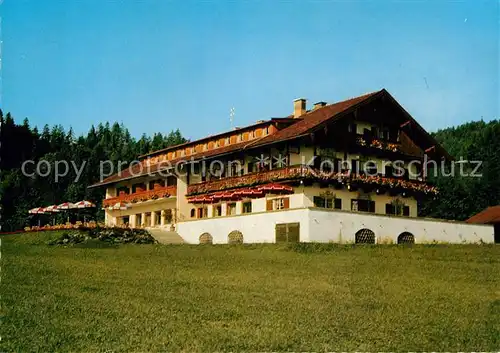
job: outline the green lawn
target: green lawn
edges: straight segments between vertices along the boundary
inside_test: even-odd
[[[390,246],[359,247],[326,245],[289,247],[281,245],[223,246],[201,246],[127,245],[116,247],[52,247],[44,244],[54,233],[5,236],[1,238],[1,304],[2,316],[0,351],[86,351],[291,351],[496,351],[500,349],[500,246],[458,245],[434,245],[406,247]]]

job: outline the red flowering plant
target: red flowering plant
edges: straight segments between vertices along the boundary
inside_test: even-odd
[[[164,198],[169,197],[176,194],[176,186],[169,186],[167,187],[163,187],[150,190],[136,192],[132,194],[122,194],[117,197],[107,199],[103,200],[103,206],[105,207],[112,206],[118,202],[131,203],[141,202],[149,200],[154,200],[160,198]]]

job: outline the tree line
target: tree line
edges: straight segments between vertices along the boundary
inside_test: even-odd
[[[35,207],[56,204],[67,201],[74,202],[85,199],[94,201],[100,207],[104,194],[103,190],[86,188],[99,181],[100,161],[109,160],[116,166],[119,161],[133,161],[140,155],[187,141],[177,129],[166,134],[156,133],[152,136],[142,135],[140,139],[133,138],[126,127],[119,123],[92,125],[87,134],[76,136],[71,128],[67,131],[60,125],[50,127],[46,124],[40,133],[36,127],[31,127],[27,118],[21,123],[16,123],[9,112],[4,116],[0,109],[0,181],[1,219],[2,231],[11,231],[21,229],[33,220],[26,211]],[[481,178],[464,176],[446,177],[441,175],[430,179],[438,186],[440,191],[437,197],[419,200],[419,216],[423,216],[456,220],[464,220],[487,207],[500,204],[500,121],[494,120],[487,123],[483,121],[473,122],[437,131],[433,135],[453,157],[471,160],[482,160]],[[31,177],[23,174],[21,167],[25,160],[39,161],[44,160],[51,166],[60,160],[72,161],[79,166],[86,162],[78,181],[74,182],[78,173],[71,167],[66,176],[55,181],[54,168],[50,168],[50,173],[44,177],[36,174]],[[92,217],[102,219],[103,213],[97,206]]]
[[[166,134],[156,133],[152,136],[142,135],[140,139],[133,138],[126,127],[116,122],[91,126],[87,134],[76,136],[71,128],[67,132],[60,124],[52,127],[45,125],[41,132],[35,127],[31,127],[27,118],[21,123],[16,123],[10,113],[4,115],[0,109],[0,181],[1,219],[2,231],[12,231],[20,229],[33,222],[32,217],[26,212],[31,208],[56,204],[68,201],[75,202],[86,199],[94,201],[98,206],[90,216],[99,219],[104,218],[100,207],[104,194],[103,190],[86,188],[99,181],[100,161],[110,160],[115,167],[119,161],[133,161],[140,155],[187,141],[177,129]],[[85,162],[80,177],[76,183],[77,172],[70,167],[67,174],[56,182],[55,167],[56,161],[73,161],[75,165],[80,166]],[[45,177],[35,173],[31,176],[23,175],[22,163],[31,159],[35,164],[43,160],[47,161],[43,175],[50,171]],[[30,165],[29,175],[33,173],[33,164]]]

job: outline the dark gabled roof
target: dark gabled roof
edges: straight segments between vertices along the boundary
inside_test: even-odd
[[[210,157],[219,156],[259,147],[265,145],[299,138],[315,131],[334,119],[338,119],[353,111],[361,105],[384,95],[389,96],[391,100],[397,104],[412,123],[414,123],[419,133],[423,134],[423,139],[429,144],[435,145],[440,151],[442,155],[450,158],[446,151],[413,119],[385,89],[370,93],[312,110],[307,112],[298,118],[293,118],[289,116],[284,118],[276,118],[245,127],[240,130],[242,130],[262,124],[274,122],[285,122],[291,124],[274,133],[254,140],[237,143],[207,151],[197,153],[191,156],[181,157],[169,162],[172,166],[182,161],[197,160]],[[121,172],[107,178],[102,181],[91,186],[91,188],[106,185],[156,172],[160,169],[166,169],[164,164],[152,165],[148,171],[143,167],[144,172],[140,174],[141,166],[136,164],[131,170],[127,168]],[[151,156],[163,152],[175,149],[181,146],[198,143],[204,140],[227,134],[235,131],[230,131],[184,144],[171,147],[150,153],[144,156]]]
[[[465,221],[468,223],[485,224],[493,224],[500,223],[500,205],[496,206],[489,207]]]
[[[325,106],[308,112],[300,117],[301,120],[285,128],[252,143],[251,147],[255,147],[263,145],[296,138],[304,135],[310,132],[310,130],[320,127],[324,123],[328,121],[333,117],[337,118],[341,116],[341,113],[345,112],[359,104],[366,101],[369,98],[382,92],[384,90],[370,93],[343,101]]]

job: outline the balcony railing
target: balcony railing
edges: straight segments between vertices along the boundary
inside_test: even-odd
[[[348,185],[371,185],[383,187],[390,189],[396,189],[396,188],[424,193],[437,193],[437,189],[433,186],[421,181],[413,180],[406,180],[402,178],[386,177],[380,175],[372,176],[347,172],[323,172],[308,166],[298,165],[268,171],[252,173],[241,176],[224,178],[219,180],[210,181],[189,185],[187,189],[187,196],[191,196],[196,195],[242,187],[248,187],[272,182],[298,180],[313,180]]]
[[[119,196],[103,200],[103,206],[105,207],[112,206],[119,202],[126,203],[132,203],[158,199],[159,198],[163,198],[176,196],[177,192],[176,186],[169,186],[165,187],[157,187],[151,190],[141,191],[130,194],[120,194]]]
[[[356,137],[356,144],[363,147],[372,148],[384,151],[397,152],[401,152],[401,144],[387,141],[380,139],[367,138],[361,134]]]

